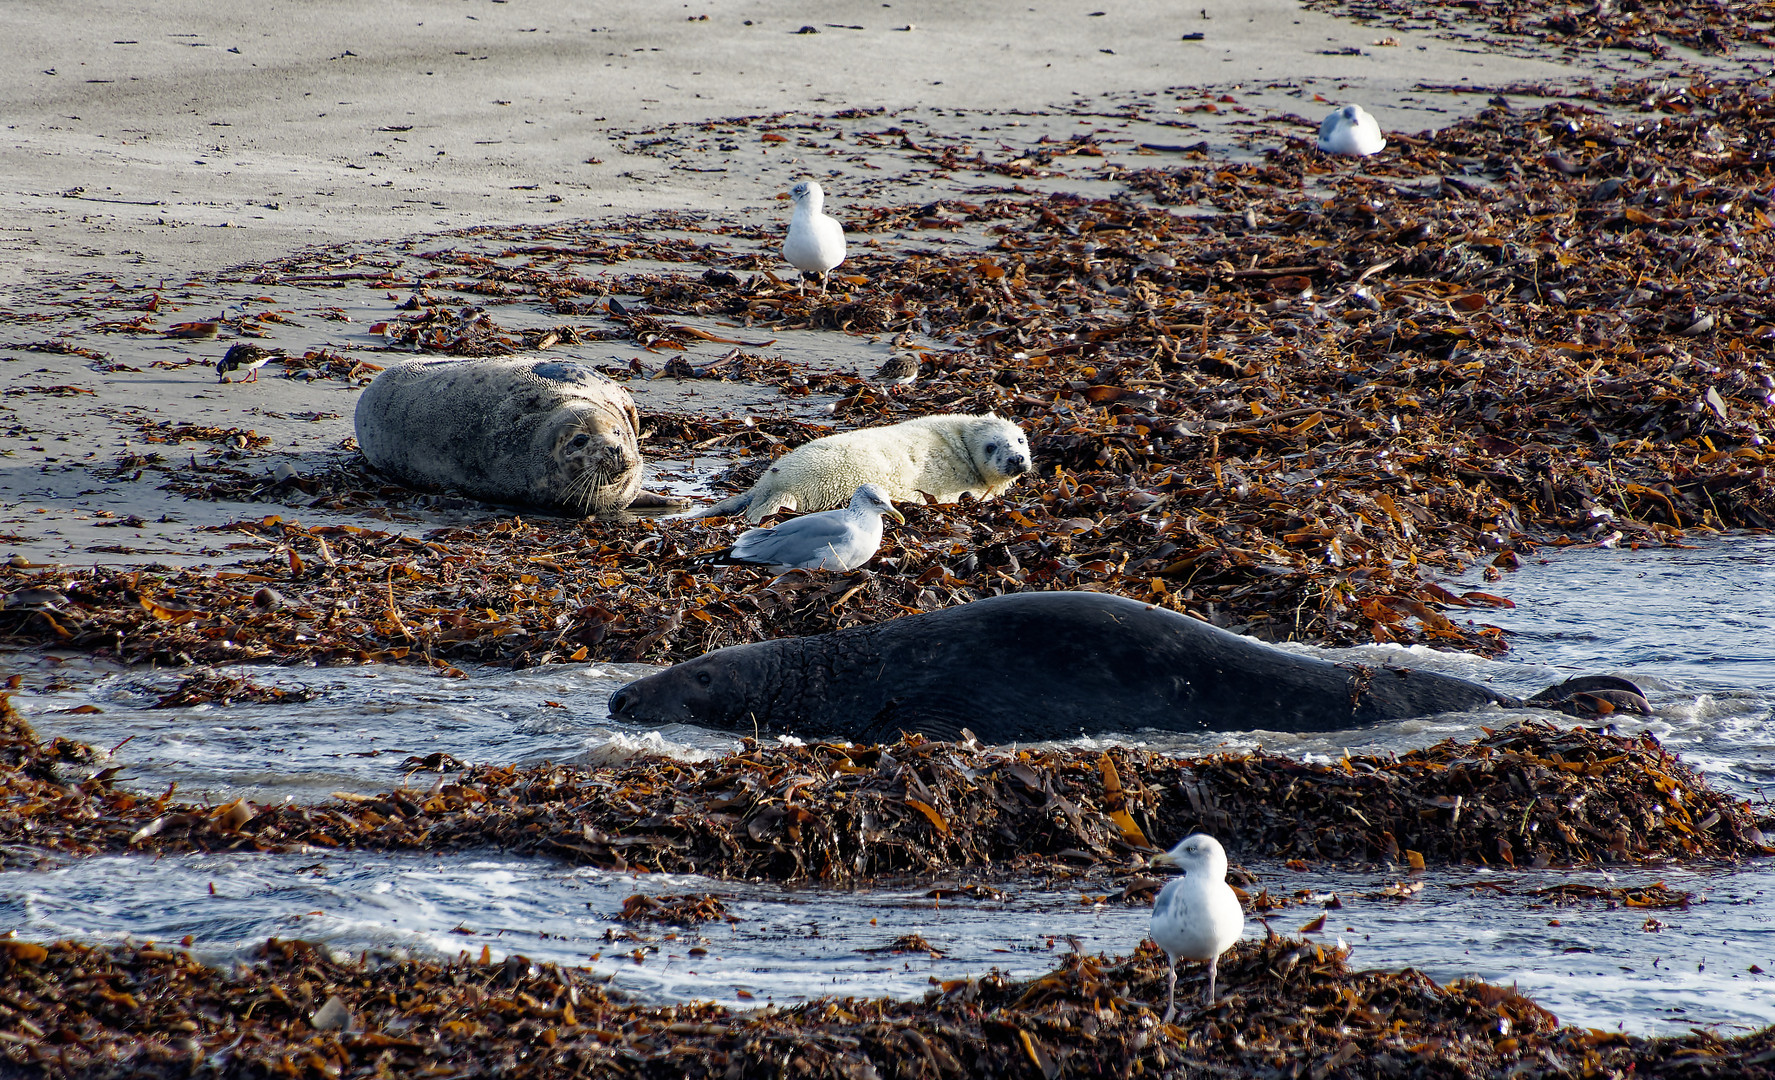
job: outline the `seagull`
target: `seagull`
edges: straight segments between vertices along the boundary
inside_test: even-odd
[[[827,273],[843,261],[846,250],[843,228],[837,220],[823,213],[823,191],[819,182],[808,180],[795,185],[789,190],[794,206],[783,248],[783,258],[804,275],[817,275],[821,284],[821,293],[825,293]]]
[[[1191,834],[1167,852],[1154,857],[1150,865],[1176,867],[1184,875],[1166,885],[1156,899],[1151,920],[1151,938],[1168,956],[1167,984],[1168,1006],[1163,1022],[1169,1023],[1176,1014],[1175,991],[1177,961],[1183,959],[1206,961],[1208,978],[1203,1004],[1213,1003],[1218,958],[1240,938],[1245,918],[1238,896],[1225,881],[1228,862],[1222,845],[1210,835]]]
[[[886,490],[875,483],[860,485],[847,507],[799,516],[775,527],[753,528],[740,535],[731,547],[698,558],[697,563],[712,565],[754,565],[782,572],[794,569],[852,570],[871,560],[882,541],[884,514],[904,524],[903,515],[894,507]]]
[[[246,378],[238,381],[257,381],[258,370],[274,357],[282,355],[280,350],[269,350],[248,342],[238,342],[232,346],[217,365],[218,382],[229,382],[228,374],[233,371],[243,371],[249,373]]]
[[[1342,106],[1331,113],[1321,124],[1317,145],[1320,152],[1348,156],[1368,156],[1383,150],[1386,144],[1375,119],[1360,106],[1351,104]]]
[[[873,381],[886,385],[909,384],[916,380],[920,369],[918,358],[913,353],[897,353],[890,356],[884,364],[874,374]]]

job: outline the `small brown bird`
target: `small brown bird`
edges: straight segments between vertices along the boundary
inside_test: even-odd
[[[893,354],[889,358],[873,376],[873,381],[889,385],[898,384],[902,385],[912,383],[917,379],[920,368],[919,362],[915,354],[902,352]]]
[[[257,381],[257,371],[271,359],[282,355],[281,350],[269,350],[248,342],[236,342],[217,364],[218,382],[230,382],[228,376],[231,371],[243,371],[249,373],[246,377],[237,381]]]

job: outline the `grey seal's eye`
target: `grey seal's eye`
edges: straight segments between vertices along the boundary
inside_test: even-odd
[[[571,449],[580,449],[587,445],[590,441],[590,436],[582,432],[572,440],[569,445]]]
[[[712,676],[707,672],[699,672],[697,675],[697,680],[699,684],[706,687],[712,683]]]
[[[990,454],[996,450],[996,444],[992,443],[987,443],[984,447],[984,451]]]

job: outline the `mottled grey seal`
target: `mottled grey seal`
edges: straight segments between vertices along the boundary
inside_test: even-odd
[[[353,422],[362,454],[376,470],[404,484],[425,489],[447,488],[492,503],[531,507],[571,516],[606,514],[624,509],[685,505],[641,492],[642,462],[638,447],[639,417],[628,390],[588,366],[564,359],[416,359],[384,370],[360,395]]]
[[[1016,593],[833,633],[727,647],[628,684],[609,700],[611,718],[626,722],[685,723],[726,730],[884,741],[906,732],[951,739],[966,727],[984,741],[998,743],[1150,729],[1328,731],[1451,711],[1525,703],[1473,682],[1429,671],[1333,662],[1275,647],[1136,600],[1095,592]],[[1602,676],[1562,683],[1528,702],[1553,707],[1579,689],[1588,697],[1612,696],[1620,711],[1639,711],[1645,701],[1628,681]]]

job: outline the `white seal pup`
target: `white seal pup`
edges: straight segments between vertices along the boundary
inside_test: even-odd
[[[794,205],[782,251],[784,259],[803,274],[818,276],[822,294],[826,289],[827,274],[843,261],[847,249],[842,225],[834,218],[823,213],[823,189],[818,182],[809,180],[794,185],[789,192]]]
[[[690,516],[700,518],[744,513],[753,524],[782,509],[816,511],[842,506],[862,484],[879,484],[893,501],[922,503],[926,495],[938,503],[952,502],[965,493],[980,497],[1000,495],[1033,466],[1026,435],[1016,423],[989,413],[984,415],[944,414],[922,417],[893,425],[863,429],[818,438],[782,456],[768,468],[748,492],[727,498]]]
[[[775,527],[749,529],[730,547],[695,560],[704,565],[751,565],[769,568],[779,573],[794,569],[848,571],[863,565],[876,555],[883,537],[883,514],[904,524],[904,518],[878,484],[863,484],[856,491],[847,507],[799,516]]]
[[[490,503],[532,507],[569,516],[587,516],[672,503],[641,492],[642,460],[638,447],[639,417],[628,390],[585,364],[555,359],[415,359],[384,370],[360,396],[353,421],[362,454],[376,470],[408,486],[431,490],[447,488]]]
[[[1156,898],[1151,920],[1151,938],[1168,956],[1167,983],[1168,1008],[1163,1021],[1169,1023],[1175,1015],[1176,962],[1180,959],[1206,961],[1208,980],[1203,999],[1205,1005],[1213,1004],[1218,958],[1238,940],[1243,930],[1244,914],[1236,893],[1225,881],[1228,864],[1222,845],[1213,837],[1197,833],[1184,839],[1168,852],[1152,857],[1151,866],[1170,866],[1181,870],[1183,875],[1167,884]]]
[[[1322,122],[1317,141],[1318,150],[1325,153],[1348,156],[1368,156],[1379,152],[1387,145],[1376,120],[1359,105],[1347,104],[1335,110]]]

